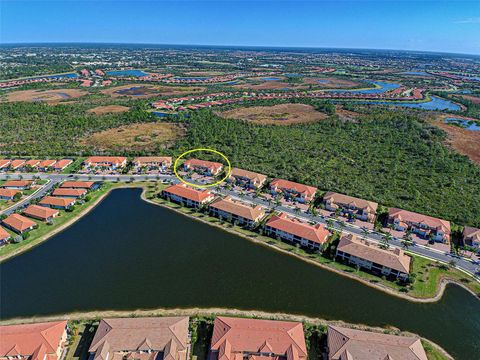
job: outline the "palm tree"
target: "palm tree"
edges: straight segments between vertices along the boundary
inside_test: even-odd
[[[392,239],[392,235],[389,233],[384,233],[380,242],[382,248],[387,249],[390,247],[390,244],[389,244]]]

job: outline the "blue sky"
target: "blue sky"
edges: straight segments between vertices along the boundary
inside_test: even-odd
[[[177,44],[324,47],[396,49],[439,51],[480,54],[480,1],[354,1],[218,1],[67,1],[2,1],[0,7],[0,43],[35,42],[99,42]]]

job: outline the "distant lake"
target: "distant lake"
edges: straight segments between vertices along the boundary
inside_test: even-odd
[[[262,78],[262,80],[267,81],[276,81],[281,80],[281,78],[275,77],[266,77]]]
[[[287,74],[283,74],[287,77],[300,77],[304,76],[303,74],[293,73],[289,73]]]
[[[115,190],[98,206],[67,229],[27,252],[0,264],[0,319],[58,314],[77,311],[126,310],[163,308],[217,307],[290,313],[376,326],[392,326],[419,334],[437,342],[458,360],[477,360],[480,353],[480,301],[459,286],[448,285],[442,298],[436,303],[415,303],[389,295],[360,283],[211,226],[141,200],[139,188]]]
[[[317,80],[315,81],[321,84],[325,84],[330,83],[330,80],[322,79]]]
[[[211,77],[176,77],[173,79],[183,81],[187,81],[204,80],[211,79]]]
[[[377,101],[373,100],[369,101],[368,100],[362,101],[352,101],[350,102],[361,104],[385,105],[405,107],[420,109],[425,110],[439,110],[460,111],[461,107],[453,102],[448,100],[443,99],[435,96],[431,96],[431,100],[427,102],[412,102],[402,101],[404,102],[396,101]]]
[[[128,77],[132,76],[135,77],[139,77],[148,76],[149,74],[144,72],[140,70],[131,69],[129,70],[115,70],[107,71],[106,73],[107,75],[116,76],[123,76]]]
[[[386,82],[376,81],[370,83],[379,86],[378,88],[370,89],[366,89],[338,90],[330,90],[333,92],[339,92],[337,93],[344,92],[352,93],[367,94],[378,94],[386,92],[400,87],[400,85],[398,84]]]
[[[458,125],[459,126],[467,130],[478,131],[480,131],[480,121],[477,123],[474,121],[464,119],[460,118],[448,117],[450,118],[445,118],[444,122],[448,124]]]

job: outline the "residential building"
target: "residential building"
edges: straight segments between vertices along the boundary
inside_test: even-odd
[[[183,167],[185,171],[192,170],[201,174],[212,176],[218,175],[223,169],[223,164],[216,162],[202,160],[196,159],[189,159],[184,162]]]
[[[14,198],[17,193],[21,193],[21,191],[17,190],[10,189],[0,188],[0,200],[6,200],[10,201],[14,199]]]
[[[95,186],[95,182],[91,181],[64,181],[60,186],[60,188],[64,188],[83,189],[93,189]]]
[[[11,162],[11,160],[7,159],[0,159],[0,170],[5,170],[10,167],[9,166]]]
[[[323,198],[323,203],[326,209],[333,212],[340,211],[340,215],[350,217],[354,216],[358,219],[370,222],[374,222],[376,215],[376,211],[378,207],[378,203],[370,201],[333,192],[327,192]]]
[[[53,165],[53,170],[57,172],[62,171],[70,165],[73,161],[74,160],[68,159],[63,159],[56,161]]]
[[[352,329],[329,325],[327,332],[328,360],[385,360],[428,360],[420,338],[411,336],[402,336]]]
[[[275,359],[296,360],[307,360],[307,351],[302,323],[298,322],[265,320],[260,319],[238,318],[234,318],[220,316],[215,319],[213,332],[210,349],[211,353],[211,360]]]
[[[76,200],[75,198],[67,197],[63,197],[45,196],[39,203],[39,205],[52,208],[53,209],[62,209],[64,210],[69,209],[75,205]]]
[[[228,180],[236,185],[252,189],[256,189],[261,188],[267,179],[267,176],[265,175],[237,168],[232,168]]]
[[[181,204],[188,207],[198,208],[206,204],[214,199],[214,195],[206,190],[198,190],[188,186],[185,184],[176,184],[168,187],[162,191],[163,196],[168,200],[174,202]]]
[[[272,195],[282,194],[286,199],[291,200],[297,201],[301,203],[306,203],[311,201],[314,199],[317,189],[316,187],[309,186],[282,179],[275,179],[270,183],[270,188]]]
[[[3,226],[19,234],[22,234],[31,230],[35,228],[37,225],[35,222],[21,215],[15,213],[10,215],[2,221]]]
[[[57,188],[52,192],[52,196],[64,197],[69,198],[83,198],[87,193],[87,189],[83,188]]]
[[[44,160],[39,163],[38,166],[38,170],[42,172],[45,172],[51,170],[56,163],[58,161],[49,159],[48,160]]]
[[[227,219],[233,223],[237,223],[239,225],[244,225],[252,227],[256,225],[265,215],[265,209],[259,205],[251,205],[235,199],[229,196],[218,199],[209,205],[209,210],[212,215],[223,219]]]
[[[319,224],[312,225],[296,218],[287,216],[285,213],[280,213],[279,215],[275,215],[270,218],[265,225],[265,231],[267,235],[274,237],[278,237],[284,240],[306,247],[316,250],[322,249],[323,244],[327,243],[330,233],[323,225]]]
[[[127,162],[127,157],[101,156],[93,156],[86,159],[83,163],[84,167],[88,169],[106,170],[110,170],[112,171],[120,169],[126,166]]]
[[[465,226],[463,232],[463,237],[464,245],[468,245],[468,246],[480,248],[480,229],[478,228],[471,227],[467,226]]]
[[[51,220],[59,214],[59,211],[57,210],[42,206],[36,205],[29,205],[23,212],[23,214],[29,217],[43,221],[47,221]]]
[[[132,163],[138,172],[142,170],[149,171],[164,171],[172,166],[172,157],[136,157]]]
[[[6,244],[11,237],[10,233],[6,231],[3,227],[0,227],[0,246]]]
[[[355,234],[343,234],[340,239],[336,252],[336,258],[368,270],[379,276],[391,276],[405,281],[408,278],[410,270],[411,258],[405,254],[403,250],[398,248],[388,249],[381,249],[378,244],[357,238]]]
[[[33,170],[37,168],[41,161],[39,160],[34,159],[30,159],[25,162],[22,167],[23,170],[27,170],[31,169]]]
[[[27,324],[0,326],[0,359],[5,360],[19,359],[40,360],[57,360],[60,358],[67,340],[67,321],[57,321],[53,322],[48,322]]]
[[[392,228],[398,231],[405,231],[409,230],[423,238],[431,239],[438,242],[450,243],[450,222],[448,221],[425,215],[409,211],[396,208],[389,208],[388,215],[388,222],[394,227]]]
[[[31,180],[8,180],[2,185],[1,186],[6,189],[23,190],[28,190],[33,185],[33,181]]]
[[[26,161],[21,159],[15,159],[10,162],[9,167],[10,170],[17,170],[23,166]]]
[[[189,317],[147,317],[145,318],[122,318],[102,319],[95,334],[89,349],[90,359],[97,360],[122,360],[126,359],[151,360],[187,360],[188,356],[189,342]]]

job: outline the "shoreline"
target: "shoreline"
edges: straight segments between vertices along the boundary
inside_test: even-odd
[[[347,273],[305,257],[280,248],[277,246],[256,239],[234,229],[226,227],[216,223],[212,223],[203,219],[187,214],[177,209],[146,198],[147,188],[145,184],[133,183],[113,183],[112,187],[109,189],[91,204],[82,212],[78,216],[73,218],[52,231],[31,243],[6,255],[0,257],[0,264],[33,248],[41,244],[69,227],[86,215],[102,202],[112,191],[124,188],[137,188],[142,190],[140,198],[147,203],[165,208],[194,220],[198,221],[243,238],[254,243],[296,258],[323,269],[351,279],[389,295],[404,299],[412,302],[423,303],[431,303],[439,301],[442,297],[448,284],[453,284],[462,288],[470,293],[478,300],[480,300],[479,296],[465,285],[450,279],[441,278],[436,294],[432,297],[421,298],[402,293],[383,285],[376,283],[372,283],[351,273]]]
[[[296,321],[309,324],[326,326],[331,325],[344,327],[368,331],[385,333],[385,329],[396,335],[415,336],[428,343],[448,359],[453,360],[453,358],[448,352],[435,342],[411,332],[402,330],[393,326],[387,327],[374,326],[363,324],[354,324],[339,320],[327,320],[320,318],[297,314],[293,314],[278,312],[271,312],[252,310],[245,310],[225,308],[201,308],[196,307],[192,308],[160,308],[148,310],[141,309],[131,310],[114,310],[79,312],[75,312],[58,315],[40,316],[35,316],[27,318],[15,318],[7,320],[0,320],[0,325],[13,325],[17,324],[41,322],[65,320],[78,320],[82,321],[92,320],[96,320],[100,318],[131,317],[176,316],[196,316],[200,317],[213,316],[228,316],[239,317],[260,318],[274,320]]]
[[[371,283],[350,273],[346,273],[334,268],[280,248],[248,236],[236,230],[227,228],[219,224],[209,222],[205,220],[185,213],[172,207],[150,200],[145,197],[146,189],[142,187],[141,199],[148,203],[165,208],[206,224],[210,226],[214,226],[222,230],[241,237],[255,243],[294,257],[301,260],[322,268],[326,270],[334,272],[339,275],[344,276],[370,287],[388,294],[394,296],[413,302],[424,303],[431,303],[439,301],[442,297],[448,284],[453,284],[462,287],[480,301],[480,299],[477,294],[463,284],[460,283],[453,280],[442,278],[435,296],[426,298],[420,298],[405,294],[377,283]]]

